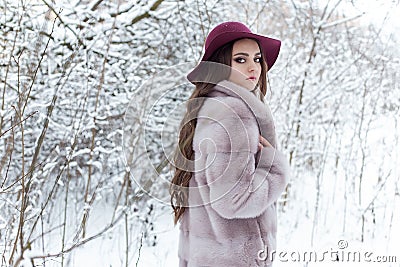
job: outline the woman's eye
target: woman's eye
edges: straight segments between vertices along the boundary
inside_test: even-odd
[[[243,58],[238,57],[240,58],[235,58],[234,60],[239,63],[244,63],[245,61],[245,59]]]
[[[261,63],[262,59],[261,57],[257,57],[259,58],[256,58],[253,60],[257,63]]]

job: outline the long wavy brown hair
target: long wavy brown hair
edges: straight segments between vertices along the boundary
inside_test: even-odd
[[[186,112],[181,122],[178,143],[174,156],[174,167],[175,171],[170,188],[171,199],[171,203],[174,213],[174,224],[176,224],[188,206],[188,191],[189,183],[193,173],[191,172],[187,162],[194,160],[193,139],[197,122],[197,115],[203,103],[205,98],[215,85],[214,83],[200,82],[196,82],[194,90],[188,100],[186,108]],[[208,60],[209,61],[223,64],[231,66],[233,44],[237,39],[218,48]],[[264,102],[264,98],[267,90],[267,66],[264,58],[262,55],[261,67],[261,76],[257,85],[260,91],[260,100]],[[230,68],[223,68],[218,73],[213,70],[208,71],[202,79],[197,80],[218,82],[228,78],[230,74]],[[261,54],[264,55],[261,46],[259,45]]]

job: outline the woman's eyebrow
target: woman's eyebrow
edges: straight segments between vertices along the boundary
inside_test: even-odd
[[[247,56],[248,58],[249,54],[248,53],[240,52],[233,55],[235,56],[240,55]],[[261,55],[261,52],[259,52],[255,54],[256,56]]]

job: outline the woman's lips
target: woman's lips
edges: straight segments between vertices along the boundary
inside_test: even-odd
[[[252,76],[251,76],[246,79],[248,80],[255,81],[256,79],[256,77]]]

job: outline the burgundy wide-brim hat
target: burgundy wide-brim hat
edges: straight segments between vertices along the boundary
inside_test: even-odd
[[[269,71],[274,64],[279,54],[281,44],[280,40],[275,39],[253,33],[251,31],[247,26],[239,22],[225,22],[218,25],[212,30],[211,30],[206,39],[205,45],[204,54],[201,61],[207,61],[216,50],[223,45],[235,40],[245,38],[249,38],[254,39],[258,41],[262,49],[264,58]],[[189,82],[194,80],[198,71],[198,66],[187,75]]]

